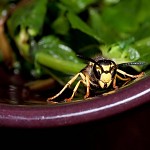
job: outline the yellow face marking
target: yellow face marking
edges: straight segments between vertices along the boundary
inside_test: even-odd
[[[110,65],[102,65],[103,70],[106,71],[110,71]]]
[[[108,63],[110,64],[106,63],[106,64],[104,63],[103,65],[103,63],[99,65],[96,65],[96,72],[98,73],[96,73],[98,81],[99,86],[102,88],[108,88],[112,82],[113,80],[113,78],[115,66],[113,63]]]
[[[98,82],[100,87],[103,88],[108,88],[110,85],[112,81],[112,77],[111,70],[114,65],[115,64],[112,64],[108,65],[101,65],[101,66],[103,70],[102,71],[100,67],[97,67],[97,71],[99,71],[101,75],[100,76],[99,82]]]
[[[102,72],[101,77],[98,83],[99,83],[99,84],[101,88],[105,88],[109,87],[112,81],[112,78],[111,73],[103,73]]]
[[[100,80],[105,83],[107,83],[111,81],[111,74],[109,73],[102,73],[101,76]]]

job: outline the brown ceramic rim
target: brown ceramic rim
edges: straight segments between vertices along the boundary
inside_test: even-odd
[[[150,101],[150,77],[147,77],[130,86],[123,89],[122,89],[116,93],[109,95],[96,97],[91,100],[85,100],[78,102],[60,105],[52,105],[54,106],[48,105],[36,105],[34,106],[20,105],[0,104],[0,127],[6,127],[29,128],[42,128],[53,127],[66,126],[76,124],[84,123],[112,116],[113,115],[126,111],[133,108]]]

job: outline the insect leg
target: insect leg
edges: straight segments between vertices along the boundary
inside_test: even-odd
[[[122,86],[126,85],[130,80],[131,82],[131,77],[125,78],[123,78],[117,74],[116,77],[121,80],[124,81],[126,81]]]
[[[118,86],[116,86],[116,79],[117,75],[116,74],[113,80],[113,87],[114,89],[118,89]]]
[[[65,100],[66,102],[70,102],[73,98],[79,86],[82,81],[83,80],[79,80],[76,85],[74,89],[73,88],[73,92],[70,98],[66,98]]]
[[[90,87],[90,80],[88,75],[85,76],[85,82],[87,83],[85,83],[87,87],[86,95],[83,97],[85,98],[89,97],[90,91],[89,93]]]
[[[136,75],[132,75],[125,72],[119,69],[117,69],[117,73],[118,71],[119,73],[127,76],[133,78],[138,78],[143,76],[144,74],[144,72],[139,73],[141,74]]]
[[[85,85],[87,85],[86,80],[86,78],[83,73],[78,74],[81,76],[81,80],[79,80],[73,90],[73,92],[70,98],[64,99],[67,101],[65,102],[70,102],[73,98],[81,82]]]
[[[131,82],[131,78],[139,78],[143,76],[144,74],[144,72],[139,73],[141,74],[136,75],[132,75],[125,72],[119,69],[117,69],[117,73],[118,72],[121,74],[128,76],[127,78],[123,78],[117,74],[117,76],[116,74],[117,78],[119,78],[121,80],[126,81],[122,86],[126,85],[130,80]]]
[[[78,77],[81,73],[76,74],[66,85],[65,85],[61,91],[52,97],[50,97],[46,100],[49,101],[50,101],[56,98],[63,93],[65,89],[69,87]]]
[[[109,91],[109,92],[103,94],[103,95],[107,95],[110,94],[115,93],[115,92],[118,88],[118,86],[116,86],[116,78],[121,79],[119,80],[127,81],[121,86],[123,86],[128,83],[131,79],[132,78],[127,77],[129,78],[123,78],[117,74],[116,74],[113,80],[113,86],[114,90],[113,91]]]

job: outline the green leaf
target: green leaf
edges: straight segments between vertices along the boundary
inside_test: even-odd
[[[105,36],[106,38],[105,37],[106,43],[109,38],[110,38],[110,41],[114,39],[116,39],[116,41],[121,40],[127,39],[131,37],[133,35],[138,32],[140,33],[141,27],[143,28],[143,29],[147,27],[148,31],[148,24],[146,25],[147,21],[148,23],[150,19],[149,11],[150,7],[150,2],[147,0],[131,0],[133,1],[127,0],[122,0],[112,5],[103,5],[105,6],[101,9],[99,14],[97,14],[97,18],[99,17],[101,20],[101,25],[99,21],[98,20],[99,27],[100,29],[97,28],[97,30],[102,30],[109,36]],[[93,15],[92,17],[94,17],[95,14],[91,14]],[[110,31],[110,33],[108,32],[106,31]],[[94,11],[96,10],[95,8]],[[105,29],[104,27],[105,24]]]
[[[38,43],[38,45],[36,49],[35,56],[35,61],[43,65],[58,71],[68,74],[76,73],[80,71],[85,65],[80,61],[73,50],[64,44],[57,38],[53,36],[46,36],[48,37],[43,37]]]
[[[75,13],[70,12],[68,13],[67,14],[68,20],[69,20],[72,26],[72,28],[77,29],[84,33],[86,33],[86,34],[91,36],[95,39],[100,42],[104,42],[103,41],[98,35],[92,28],[88,26],[88,24],[81,20],[81,18],[74,14]]]
[[[144,39],[150,36],[150,18],[148,19],[147,19],[142,23],[140,24],[139,29],[132,35],[134,36],[136,41]]]
[[[36,62],[41,64],[52,69],[68,74],[72,74],[77,73],[84,67],[85,67],[85,64],[75,63],[71,61],[60,59],[55,58],[50,55],[47,54],[42,52],[40,52],[36,54],[35,59]]]
[[[63,13],[62,15],[61,15],[53,22],[51,26],[52,26],[52,28],[55,32],[56,34],[67,35],[69,30],[69,23],[67,19],[64,15]]]
[[[144,61],[148,63],[149,65],[150,63],[150,56],[149,58],[150,54],[150,36],[148,37],[147,37],[135,42],[136,43],[132,46],[139,52],[140,56],[138,60],[140,61]]]
[[[137,21],[138,11],[140,7],[140,1],[134,0],[121,0],[120,2],[115,5],[111,6],[105,7],[102,12],[102,17],[103,21],[108,25],[106,26],[118,32],[123,38],[127,36],[128,36],[128,32],[129,34],[137,30],[138,26]],[[125,34],[122,34],[123,33]]]
[[[43,37],[40,41],[39,39],[38,46],[36,48],[37,52],[41,51],[50,55],[53,57],[57,58],[58,59],[62,59],[75,62],[75,63],[79,63],[80,62],[78,58],[77,58],[75,53],[71,48],[66,45],[60,40],[56,37],[51,35]]]
[[[10,31],[13,36],[18,32],[17,29],[21,27],[22,28],[27,29],[29,35],[34,36],[35,36],[40,33],[41,33],[43,24],[45,17],[45,15],[47,7],[47,0],[35,1],[37,0],[32,0],[32,1],[24,5],[22,6],[24,7],[19,7],[13,14],[9,19],[8,22],[8,27]]]
[[[147,20],[150,20],[150,16],[149,12],[150,8],[150,1],[148,0],[141,0],[139,1],[138,2],[140,7],[139,7],[137,16],[137,20],[139,23],[143,23]]]
[[[134,66],[132,67],[138,71],[142,71],[140,70],[149,64],[150,64],[150,58],[149,60],[150,53],[149,48],[150,50],[150,47],[148,43],[150,42],[150,37],[143,39],[140,41],[135,41],[134,39],[130,39],[126,41],[123,41],[109,45],[104,45],[100,46],[101,52],[102,50],[102,55],[107,58],[114,60],[117,64],[128,62],[133,62],[137,61],[140,62],[144,62],[146,63],[145,66]]]
[[[89,10],[89,24],[90,24],[92,29],[96,32],[102,41],[103,41],[107,44],[110,43],[108,44],[116,42],[119,38],[118,34],[115,31],[108,27],[108,25],[103,21],[102,16],[101,16],[99,11],[97,9],[91,8]]]
[[[69,10],[73,11],[77,13],[78,13],[82,11],[89,5],[95,2],[97,0],[60,0],[68,9]]]

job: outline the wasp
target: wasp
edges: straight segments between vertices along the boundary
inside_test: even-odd
[[[121,66],[141,65],[143,65],[143,62],[129,62],[125,63],[117,64],[112,60],[104,58],[100,56],[98,56],[92,59],[93,58],[89,58],[79,55],[77,56],[87,61],[88,61],[88,63],[81,71],[71,78],[63,88],[55,95],[47,99],[48,102],[53,100],[62,94],[65,90],[66,89],[72,85],[78,77],[80,77],[73,90],[71,97],[64,100],[67,102],[71,102],[75,95],[81,83],[86,86],[86,93],[84,97],[84,99],[90,97],[90,91],[91,87],[95,87],[97,89],[106,89],[112,86],[114,90],[117,90],[118,88],[116,81],[117,79],[121,80],[125,82],[124,85],[125,85],[132,79],[139,78],[143,76],[144,74],[144,72],[142,72],[136,75],[129,74],[126,72],[118,68]]]

